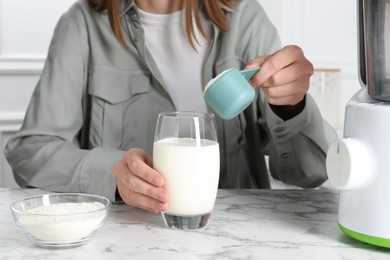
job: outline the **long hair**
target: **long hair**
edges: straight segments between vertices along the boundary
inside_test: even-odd
[[[107,13],[112,30],[123,47],[128,48],[122,32],[120,20],[121,8],[121,0],[88,0],[93,9],[99,12],[107,11]],[[184,0],[185,22],[185,31],[187,39],[195,50],[195,42],[197,42],[193,20],[195,21],[195,24],[201,33],[202,37],[207,38],[206,33],[201,23],[199,5],[199,0]],[[222,8],[223,5],[233,10],[236,0],[203,0],[202,4],[207,16],[214,25],[218,27],[221,32],[228,32],[228,24],[226,15]]]

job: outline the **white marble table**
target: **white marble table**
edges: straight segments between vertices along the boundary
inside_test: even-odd
[[[219,190],[217,202],[210,221],[205,228],[194,231],[184,231],[172,230],[165,227],[159,214],[155,215],[142,210],[123,205],[113,205],[107,221],[95,238],[80,247],[67,249],[46,249],[37,247],[24,237],[13,222],[9,207],[12,201],[28,196],[46,192],[35,189],[0,189],[0,259],[81,259],[85,260],[108,259],[114,260],[121,259],[181,259],[185,260],[200,259],[324,259],[390,259],[390,250],[361,243],[346,236],[337,228],[337,205],[338,195],[335,191],[319,190]]]

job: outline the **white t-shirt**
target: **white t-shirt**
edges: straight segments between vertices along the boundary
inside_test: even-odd
[[[143,11],[138,8],[140,16],[140,20],[145,32],[145,43],[156,63],[162,75],[168,89],[168,91],[176,107],[177,111],[187,111],[206,112],[207,108],[203,96],[202,75],[202,69],[208,46],[206,41],[196,29],[195,33],[199,43],[195,43],[197,52],[192,47],[185,36],[184,14],[184,10],[168,14],[154,14]],[[206,31],[210,36],[211,27],[202,16],[202,23]]]

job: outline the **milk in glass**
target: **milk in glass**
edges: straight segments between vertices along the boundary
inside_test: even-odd
[[[153,167],[164,176],[165,182],[165,186],[170,196],[169,206],[167,213],[178,216],[191,216],[200,215],[212,212],[216,197],[219,178],[219,144],[215,141],[203,139],[177,138],[168,138],[154,142],[153,157]]]

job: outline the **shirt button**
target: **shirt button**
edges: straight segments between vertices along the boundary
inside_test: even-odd
[[[284,153],[280,156],[284,159],[286,159],[290,157],[291,156],[290,153]]]
[[[138,18],[138,16],[135,10],[133,9],[131,10],[130,11],[130,16],[133,21],[137,20]]]

